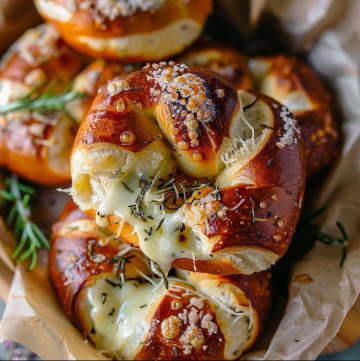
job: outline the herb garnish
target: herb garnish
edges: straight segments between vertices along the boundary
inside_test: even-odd
[[[44,91],[38,96],[33,96],[37,91],[43,84],[38,87],[34,89],[28,94],[24,97],[20,99],[6,104],[0,105],[0,114],[6,114],[11,112],[20,111],[32,110],[41,111],[52,111],[56,110],[61,112],[71,119],[67,113],[64,108],[67,103],[71,102],[84,97],[88,95],[82,92],[76,91],[71,91],[72,83],[60,94],[54,94],[53,89],[57,81],[56,79],[53,79],[46,87]]]
[[[4,198],[1,204],[13,203],[7,219],[7,226],[14,226],[14,235],[19,243],[12,256],[12,258],[17,259],[18,264],[30,257],[31,259],[28,269],[33,270],[37,262],[37,251],[42,248],[50,251],[50,245],[47,239],[36,225],[31,219],[32,213],[29,205],[31,200],[31,197],[35,195],[35,190],[32,188],[20,183],[19,183],[17,175],[12,175],[11,177],[5,180],[6,189],[0,191],[0,195]],[[22,252],[21,256],[18,255]]]
[[[341,233],[342,238],[335,238],[321,231],[319,226],[312,222],[327,209],[325,206],[317,210],[307,216],[301,216],[289,247],[283,258],[277,262],[273,269],[273,273],[274,285],[278,293],[286,295],[288,282],[288,275],[294,263],[302,259],[304,255],[308,253],[313,247],[316,241],[318,241],[329,246],[334,245],[342,245],[342,255],[339,263],[339,267],[342,268],[346,259],[348,242],[348,237],[343,225],[339,222],[335,222]]]
[[[106,278],[105,281],[110,285],[113,287],[118,287],[122,288],[122,284],[121,283],[117,284]]]
[[[243,111],[245,111],[249,109],[255,105],[259,99],[259,97],[255,97],[257,98],[250,104],[244,107],[243,106]]]
[[[167,290],[169,288],[169,284],[166,276],[162,270],[161,269],[159,265],[153,261],[151,261],[151,268],[153,268],[157,271],[155,273],[161,277],[163,280],[164,286]]]
[[[121,181],[122,184],[124,185],[125,189],[131,193],[135,193],[134,192],[125,182]]]

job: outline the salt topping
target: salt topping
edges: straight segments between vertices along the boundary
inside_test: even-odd
[[[285,145],[291,145],[295,140],[295,132],[299,134],[300,134],[300,130],[296,128],[296,120],[292,117],[290,112],[287,108],[283,106],[281,109],[280,116],[285,124],[284,123],[284,128],[286,131],[285,133],[276,144],[281,149],[285,147]]]
[[[213,334],[216,334],[218,330],[218,326],[213,322],[212,321],[213,317],[212,315],[208,313],[202,318],[201,325],[202,328],[207,330],[210,336]]]
[[[67,51],[67,47],[65,45],[60,48],[57,42],[60,38],[60,35],[56,28],[52,25],[45,24],[29,30],[14,44],[14,46],[10,52],[12,53],[17,52],[30,64],[35,67],[51,59],[58,58]]]
[[[115,80],[110,82],[107,87],[107,90],[111,96],[114,96],[119,94],[121,92],[130,89],[130,85],[128,82],[128,81],[122,79],[122,80],[117,79]]]
[[[113,21],[120,16],[125,17],[134,15],[138,11],[146,12],[148,11],[153,12],[159,10],[167,0],[111,0],[113,1],[105,0],[83,0],[80,4],[80,8],[84,10],[91,10],[97,22],[103,22],[107,19]],[[190,0],[181,0],[184,2],[188,2]]]
[[[172,66],[162,62],[159,64],[153,64],[151,74],[154,79],[154,88],[150,88],[150,95],[156,97],[162,93],[167,103],[171,105],[171,114],[173,118],[181,118],[174,125],[174,135],[178,134],[180,126],[185,124],[188,134],[188,139],[184,139],[178,142],[177,147],[182,150],[186,150],[190,147],[195,147],[199,145],[199,124],[205,124],[212,120],[214,112],[214,104],[208,93],[206,81],[202,78],[194,74],[189,73],[183,74],[188,67],[184,64],[175,64],[171,61]],[[197,152],[194,159],[201,160]],[[155,88],[160,87],[161,91]]]
[[[204,304],[203,300],[195,297],[192,297],[190,300],[190,305],[194,306],[201,310],[203,307],[204,309]]]

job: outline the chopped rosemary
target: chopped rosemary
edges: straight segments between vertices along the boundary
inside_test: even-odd
[[[31,210],[29,205],[31,201],[31,197],[35,195],[35,189],[19,183],[17,175],[12,175],[11,177],[5,180],[6,189],[0,191],[0,195],[4,198],[2,204],[11,203],[13,204],[8,216],[7,221],[8,226],[14,226],[14,235],[19,243],[12,256],[15,260],[16,258],[18,264],[31,257],[31,260],[28,268],[31,272],[35,267],[37,262],[37,251],[42,248],[50,251],[50,244],[43,234],[33,221],[31,221]]]
[[[106,293],[102,293],[102,304],[105,304],[108,294]]]
[[[117,256],[114,258],[106,261],[109,263],[117,263],[119,261],[120,257]]]
[[[134,192],[125,182],[121,181],[122,184],[124,185],[125,189],[131,193],[135,193]]]
[[[166,218],[162,218],[160,222],[159,223],[158,228],[157,226],[156,231],[157,233],[160,229],[165,219]]]
[[[267,129],[274,130],[274,128],[265,124],[260,124],[260,127]]]
[[[259,97],[257,97],[252,103],[244,107],[243,106],[243,111],[245,111],[249,109],[255,105],[259,99]]]
[[[158,275],[163,279],[164,286],[167,290],[169,288],[169,284],[166,276],[162,270],[161,269],[159,265],[153,261],[151,261],[152,268],[153,268],[158,272],[154,272]]]
[[[119,287],[121,290],[122,286],[121,283],[117,284],[106,278],[105,281],[110,285],[115,288],[115,287]]]
[[[118,178],[118,177],[122,172],[122,168],[121,168],[117,171],[116,172],[113,177],[112,179],[114,180],[114,179]]]

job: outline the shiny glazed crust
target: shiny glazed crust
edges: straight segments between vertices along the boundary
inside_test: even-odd
[[[206,43],[196,46],[187,52],[180,58],[179,62],[184,63],[190,66],[194,66],[208,69],[217,73],[226,79],[231,83],[239,90],[248,90],[253,88],[251,77],[248,65],[248,57],[225,44],[219,43]]]
[[[212,8],[212,0],[193,0],[189,1],[179,0],[169,0],[162,2],[158,0],[151,0],[140,7],[140,2],[118,0],[106,3],[98,0],[77,0],[73,1],[59,0],[33,0],[40,14],[46,21],[55,22],[64,39],[76,49],[91,56],[109,59],[116,59],[128,62],[161,60],[180,52],[197,39]]]
[[[54,112],[44,115],[34,111],[17,111],[0,116],[0,142],[1,162],[9,169],[25,178],[35,182],[47,185],[61,184],[70,180],[69,165],[68,158],[76,132],[71,121],[58,112]],[[56,76],[57,82],[53,90],[55,92],[62,92],[79,70],[82,62],[81,56],[69,48],[60,37],[56,29],[51,25],[42,25],[37,28],[29,30],[13,45],[3,58],[0,70],[0,81],[1,87],[0,100],[3,105],[26,96],[29,92],[43,84],[40,88],[39,93]]]
[[[239,273],[249,274],[266,269],[284,254],[289,244],[296,226],[302,204],[305,180],[303,143],[294,119],[282,105],[268,97],[254,93],[238,92],[215,73],[195,68],[180,67],[164,63],[130,74],[126,79],[116,80],[99,94],[79,131],[72,153],[71,162],[73,185],[72,194],[75,201],[86,214],[95,220],[98,207],[108,193],[112,178],[121,167],[124,172],[127,167],[146,167],[153,159],[160,159],[159,169],[178,167],[189,181],[206,177],[212,184],[194,193],[181,208],[186,221],[198,232],[202,243],[210,250],[195,259],[180,256],[172,262],[173,267],[206,273],[230,274]],[[141,246],[138,235],[129,221],[123,222],[120,216],[111,212],[107,214],[108,228],[128,243]],[[255,139],[246,139],[246,145],[238,145],[243,132],[236,134],[241,128],[244,116],[254,123]],[[187,95],[188,87],[194,87],[196,91],[182,101],[181,94]],[[182,235],[175,242],[184,242]],[[130,161],[124,165],[124,157]],[[150,118],[157,119],[158,125]]]
[[[190,284],[204,292],[202,303],[194,302],[194,294],[180,293],[170,287],[172,295],[167,293],[165,288],[158,302],[152,304],[146,312],[143,321],[150,325],[148,330],[141,343],[129,351],[125,356],[138,360],[153,359],[161,360],[184,359],[198,360],[235,359],[252,346],[265,324],[271,305],[271,295],[270,272],[266,271],[252,276],[239,275],[235,276],[217,276],[188,273],[186,287]],[[121,248],[122,243],[113,239],[106,245],[100,248],[99,243],[104,236],[103,231],[71,203],[65,209],[59,221],[53,226],[52,247],[50,256],[49,269],[53,284],[66,313],[89,339],[94,339],[94,324],[90,315],[89,305],[86,299],[87,292],[99,279],[112,276],[118,265],[104,261],[96,264],[89,254],[88,247],[90,241],[94,253],[104,255],[106,260],[113,259]],[[251,305],[253,312],[252,328],[249,332],[251,336],[248,340],[239,340],[229,333],[229,323],[236,322],[233,317],[223,317],[207,295],[218,297],[216,290],[227,289],[229,299],[234,296],[235,303],[247,308]],[[197,326],[202,336],[187,344],[182,337],[191,324]],[[164,323],[171,318],[176,321],[179,314],[188,315],[189,319],[182,319],[176,332],[172,328],[164,330]],[[140,258],[133,258],[133,262],[138,265],[143,272],[149,274]],[[227,348],[235,349],[243,345],[237,353],[229,355]],[[190,321],[191,316],[187,313],[194,309],[195,322]],[[201,318],[206,315],[212,322],[207,324]],[[181,279],[174,283],[181,285]],[[169,332],[175,332],[170,339]],[[176,294],[179,298],[171,297]],[[123,355],[118,353],[119,358]],[[211,332],[209,326],[213,327]]]
[[[69,103],[67,107],[67,110],[74,120],[79,124],[80,124],[86,115],[98,93],[99,89],[108,82],[116,77],[122,76],[138,69],[138,66],[131,64],[120,64],[113,62],[108,62],[100,59],[94,61],[75,77],[72,89],[76,91],[84,92],[87,96],[76,101]]]
[[[334,110],[331,97],[314,71],[305,64],[294,57],[289,57],[282,55],[272,57],[263,57],[257,58],[251,61],[251,68],[257,84],[256,88],[260,91],[286,105],[295,116],[299,123],[304,137],[305,143],[306,166],[307,176],[312,175],[330,164],[338,153],[339,146],[338,139],[338,122],[335,117]]]

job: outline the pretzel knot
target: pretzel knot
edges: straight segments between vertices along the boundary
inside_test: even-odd
[[[84,212],[126,242],[138,247],[165,272],[173,267],[207,273],[233,274],[238,273],[249,274],[266,269],[284,254],[292,237],[301,209],[305,178],[303,141],[292,114],[285,107],[268,97],[252,92],[237,91],[221,77],[212,72],[184,65],[163,62],[159,64],[148,65],[142,70],[112,81],[100,92],[79,131],[71,157],[71,168],[73,183],[71,193],[74,200]]]

